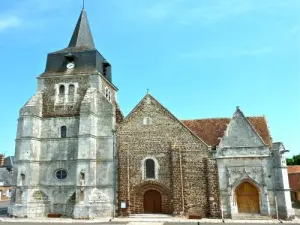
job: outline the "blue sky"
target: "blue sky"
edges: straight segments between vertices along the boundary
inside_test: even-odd
[[[282,141],[290,151],[289,156],[299,153],[300,101],[300,0],[208,0],[112,0],[106,1],[86,0],[86,9],[97,48],[113,66],[113,82],[119,89],[118,100],[126,116],[146,93],[148,87],[150,93],[180,119],[190,119],[232,116],[236,106],[240,106],[246,116],[266,115],[274,141]],[[13,1],[0,1],[0,22],[1,76],[2,86],[0,93],[2,100],[0,114],[0,135],[1,151],[8,155],[14,154],[14,144],[19,110],[36,91],[36,77],[44,71],[47,53],[66,47],[70,39],[83,3],[79,0],[15,0]]]

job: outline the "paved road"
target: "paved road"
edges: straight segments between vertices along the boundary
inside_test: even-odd
[[[168,222],[162,223],[164,222],[153,222],[155,223],[149,222],[104,222],[102,223],[96,223],[94,224],[105,225],[198,225],[198,223],[197,222],[185,223],[187,222],[183,223],[177,222],[179,223]],[[12,223],[4,222],[0,222],[0,224],[7,225],[29,225],[34,223],[30,222],[32,223],[21,222],[23,223],[14,222]],[[51,225],[65,225],[70,223],[51,223]],[[82,225],[87,225],[87,223],[77,222],[71,224]],[[224,225],[224,223],[207,223],[207,224],[214,225]],[[264,225],[267,223],[249,223],[252,225]],[[45,223],[35,223],[33,224],[36,225],[45,225]],[[229,224],[231,223],[225,223],[227,225],[237,225],[237,223]],[[200,222],[200,225],[206,224],[201,222]]]
[[[0,222],[1,225],[32,225],[32,224],[37,225],[46,225],[49,223],[43,223],[23,222]],[[125,222],[102,222],[100,223],[96,223],[95,224],[100,225],[126,225],[129,223]],[[88,225],[86,223],[78,222],[70,223],[51,223],[51,225],[69,225],[67,224],[74,225],[72,224],[81,225]],[[88,223],[88,224],[94,224],[94,223]],[[149,225],[152,225],[152,223],[149,223]]]

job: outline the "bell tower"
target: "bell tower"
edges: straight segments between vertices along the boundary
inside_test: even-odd
[[[20,110],[15,152],[14,189],[12,200],[8,213],[18,217],[31,217],[46,216],[50,214],[58,214],[76,218],[90,218],[109,217],[113,215],[114,211],[116,183],[115,154],[115,137],[116,115],[122,117],[116,100],[117,89],[112,82],[111,66],[96,48],[88,21],[86,12],[83,7],[69,44],[66,48],[48,54],[45,71],[38,78],[38,85],[37,92]]]

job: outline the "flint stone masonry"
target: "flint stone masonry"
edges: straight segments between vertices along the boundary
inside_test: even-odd
[[[218,177],[216,164],[207,145],[191,132],[178,120],[150,95],[148,93],[134,110],[118,127],[117,131],[119,184],[118,197],[119,202],[127,202],[128,206],[126,210],[118,208],[119,215],[126,215],[140,213],[144,213],[143,202],[143,194],[148,190],[156,190],[162,195],[162,213],[178,215],[197,215],[215,217],[220,216],[218,192]],[[142,163],[147,158],[154,158],[159,165],[156,179],[146,179],[143,173],[144,169]],[[142,122],[146,116],[152,119],[152,124],[146,125]],[[182,161],[182,168],[180,165],[180,156]],[[181,182],[181,176],[182,174],[183,182]]]

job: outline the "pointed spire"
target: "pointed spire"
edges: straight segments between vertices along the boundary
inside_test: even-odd
[[[83,4],[83,8],[82,10],[76,26],[71,39],[68,47],[86,47],[90,49],[95,49],[94,41],[93,38],[88,21],[86,12]]]

